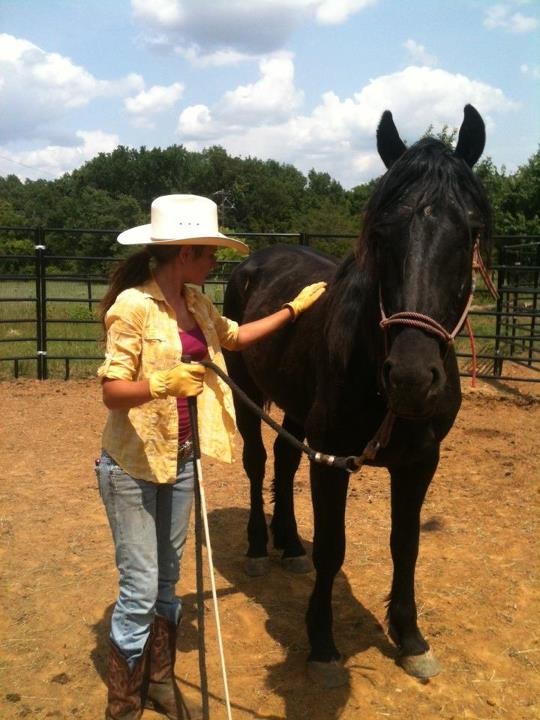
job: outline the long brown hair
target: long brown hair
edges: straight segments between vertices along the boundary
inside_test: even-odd
[[[109,287],[100,304],[100,318],[104,326],[105,316],[108,310],[114,303],[117,297],[123,290],[141,285],[151,278],[152,272],[152,267],[167,264],[180,252],[182,245],[148,245],[122,261],[113,269],[109,281]],[[198,245],[191,246],[195,258],[200,257],[204,251],[204,246]]]
[[[171,261],[180,251],[181,246],[177,245],[172,246],[157,245],[153,246],[147,246],[120,262],[113,270],[110,277],[108,289],[100,305],[100,318],[103,323],[108,310],[115,302],[117,297],[123,290],[141,285],[151,278],[153,265],[161,265]]]

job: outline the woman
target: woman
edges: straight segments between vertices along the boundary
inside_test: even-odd
[[[309,286],[283,308],[265,318],[242,325],[221,316],[208,298],[190,284],[201,285],[216,264],[216,247],[230,247],[244,254],[250,251],[245,244],[218,232],[216,205],[210,199],[191,195],[171,195],[158,198],[152,203],[150,224],[126,230],[117,238],[121,244],[143,244],[144,248],[127,259],[115,272],[103,303],[103,316],[107,337],[106,357],[97,374],[102,380],[103,401],[110,411],[103,435],[103,451],[97,467],[99,486],[113,535],[119,578],[119,596],[112,615],[108,672],[107,720],[136,720],[146,705],[174,719],[183,717],[182,701],[174,679],[176,632],[181,615],[181,600],[174,595],[192,506],[194,479],[190,425],[187,410],[187,397],[198,395],[201,452],[231,462],[235,424],[233,401],[228,386],[198,363],[181,363],[182,354],[196,361],[208,357],[224,370],[221,347],[238,351],[278,330],[308,308],[325,290],[324,282]]]

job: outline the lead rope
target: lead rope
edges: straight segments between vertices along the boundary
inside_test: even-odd
[[[239,399],[278,434],[283,437],[294,447],[307,455],[311,461],[344,470],[351,474],[359,471],[364,463],[369,460],[373,460],[379,450],[388,444],[395,417],[392,412],[388,411],[374,437],[367,443],[360,456],[335,456],[316,451],[300,441],[275,421],[265,412],[220,368],[210,360],[203,360],[198,363],[212,370],[228,385]]]

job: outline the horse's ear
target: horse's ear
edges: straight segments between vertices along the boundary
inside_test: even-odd
[[[377,128],[377,150],[386,167],[388,168],[405,152],[406,147],[401,139],[395,126],[391,111],[385,110]]]
[[[467,104],[464,109],[464,119],[459,132],[458,141],[454,153],[455,156],[464,159],[470,167],[473,167],[480,157],[484,149],[486,137],[485,132],[485,126],[481,116],[475,108],[471,105]]]

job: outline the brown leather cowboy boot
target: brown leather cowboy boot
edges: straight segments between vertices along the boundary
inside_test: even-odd
[[[105,720],[140,720],[142,713],[142,690],[145,662],[147,651],[146,647],[142,655],[138,660],[134,668],[130,670],[128,663],[114,643],[110,640],[110,648],[107,675],[108,697],[108,704],[105,715]]]
[[[177,626],[162,616],[156,614],[150,641],[149,660],[149,682],[145,705],[148,707],[164,714],[171,720],[182,720],[184,716],[182,711],[181,696],[174,677],[174,668],[176,656],[176,638]]]
[[[177,625],[169,621],[162,616],[156,614],[150,640],[149,661],[149,682],[144,706],[165,714],[169,720],[196,720],[201,717],[200,709],[190,707],[183,698],[175,680],[174,669],[176,654],[176,643]]]

